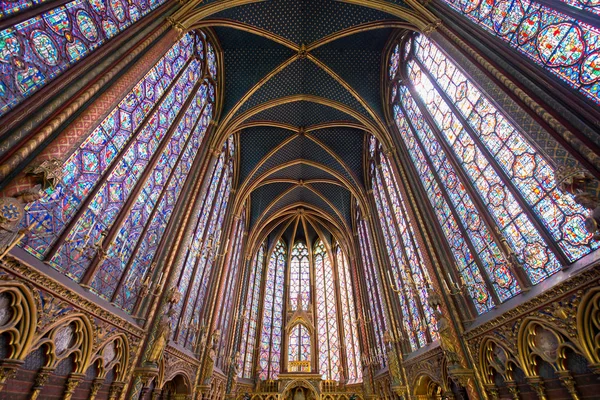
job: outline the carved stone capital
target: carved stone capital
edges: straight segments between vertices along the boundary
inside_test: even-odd
[[[435,32],[442,24],[442,21],[438,19],[438,20],[435,21],[429,24],[422,29],[422,33],[427,37],[429,37],[431,33]]]
[[[17,371],[23,363],[23,361],[17,360],[5,359],[0,362],[0,391],[2,390],[7,380],[13,378],[16,374]]]
[[[90,389],[89,397],[88,400],[94,400],[98,393],[104,382],[104,378],[95,378],[92,382]]]
[[[547,400],[546,394],[545,391],[544,383],[541,377],[535,376],[537,377],[526,377],[526,379],[529,385],[536,393],[539,399],[540,400]]]
[[[499,399],[499,395],[498,388],[493,384],[489,384],[484,386],[490,400],[497,400]]]
[[[76,389],[81,382],[85,377],[85,374],[72,373],[67,379],[65,390],[63,397],[64,400],[71,400],[72,397]]]
[[[109,400],[114,400],[119,399],[125,386],[125,382],[113,382],[110,387],[109,390]]]

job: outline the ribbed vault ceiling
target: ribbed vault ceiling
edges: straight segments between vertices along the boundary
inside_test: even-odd
[[[221,47],[224,85],[222,108],[218,123],[217,135],[222,139],[233,133],[238,134],[240,161],[236,205],[249,204],[251,234],[257,239],[282,229],[301,213],[306,221],[311,220],[325,231],[349,232],[351,224],[351,206],[353,197],[363,198],[365,192],[364,159],[366,132],[385,132],[381,84],[383,50],[394,29],[410,28],[410,24],[397,16],[412,12],[402,2],[375,0],[371,2],[326,0],[206,1],[189,13],[203,17],[188,24],[213,28]]]

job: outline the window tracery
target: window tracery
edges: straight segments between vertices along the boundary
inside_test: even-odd
[[[242,336],[242,342],[240,348],[240,352],[242,355],[242,367],[240,371],[241,377],[251,379],[254,374],[253,368],[256,345],[258,325],[260,320],[259,316],[261,287],[265,260],[266,244],[264,241],[255,256],[249,280],[248,295],[244,307],[244,320],[242,332],[246,332],[246,336]]]
[[[64,180],[44,198],[29,205],[23,227],[31,226],[31,233],[19,244],[26,250],[76,281],[90,286],[93,291],[131,313],[134,309],[141,287],[148,283],[154,271],[152,262],[212,117],[215,97],[215,82],[203,73],[205,54],[195,52],[203,49],[204,34],[193,31],[183,36],[132,89],[63,164]]]
[[[390,164],[379,143],[372,143],[370,147],[371,165],[371,176],[373,191],[388,255],[390,259],[391,272],[388,276],[399,301],[403,318],[402,323],[405,335],[409,340],[412,352],[437,339],[436,321],[427,299],[427,290],[430,286],[430,280],[425,265],[425,261],[413,228],[413,223],[408,213],[400,186],[391,170]],[[371,142],[377,141],[373,136]]]
[[[87,1],[81,0],[74,0],[0,31],[0,117],[82,59],[165,2],[164,0],[132,1],[112,0],[108,2],[96,0]],[[43,0],[20,0],[12,2],[1,1],[0,18],[21,12],[45,1]]]
[[[347,258],[338,243],[335,248],[335,253],[338,275],[343,332],[345,342],[347,365],[347,383],[351,384],[362,382],[362,366],[360,354],[360,347],[358,331],[358,323],[353,291],[352,282]]]
[[[443,0],[451,7],[485,30],[501,39],[539,65],[596,103],[600,103],[599,89],[600,69],[600,29],[583,21],[565,9],[557,10],[552,2],[523,0],[515,1],[479,1]],[[600,14],[599,8],[596,3],[579,0],[560,0],[562,2],[590,13]]]
[[[336,295],[336,290],[334,280],[334,272],[330,254],[328,253],[322,240],[318,239],[314,245],[313,253],[315,276],[317,321],[316,326],[319,350],[319,370],[324,380],[340,380],[340,342],[338,326]]]
[[[384,332],[388,330],[387,321],[383,300],[383,296],[380,296],[381,281],[376,266],[376,260],[372,251],[371,239],[367,222],[358,211],[357,216],[357,222],[358,240],[364,271],[364,279],[366,286],[367,298],[369,305],[364,311],[369,313],[363,320],[359,320],[358,323],[363,325],[366,332],[371,326],[373,338],[374,348],[366,349],[366,353],[362,355],[363,359],[366,363],[373,363],[377,365],[381,368],[385,367],[385,345],[383,340]]]
[[[194,218],[195,224],[191,244],[176,273],[178,277],[177,286],[179,291],[183,296],[182,300],[173,305],[174,313],[172,320],[177,329],[172,332],[172,338],[181,345],[194,351],[199,334],[199,327],[205,325],[200,319],[206,315],[205,306],[205,301],[209,284],[214,265],[217,259],[217,253],[220,247],[223,222],[230,196],[234,164],[234,145],[232,135],[224,145],[218,161],[212,172],[209,189],[204,198],[198,205]]]
[[[402,38],[399,51],[395,47],[390,58],[390,70],[395,74],[390,83],[392,108],[398,131],[408,150],[454,258],[459,282],[449,274],[450,282],[465,289],[480,314],[521,292],[522,282],[536,284],[560,270],[564,264],[575,261],[599,247],[584,226],[584,209],[575,203],[572,196],[557,190],[551,163],[520,130],[434,43],[419,35]],[[398,51],[403,54],[398,68],[394,67]],[[517,268],[523,268],[525,278],[517,276]]]
[[[283,309],[284,275],[287,256],[286,245],[279,239],[270,257],[265,280],[265,284],[262,329],[260,343],[258,373],[259,379],[263,380],[270,379],[277,379],[280,371],[283,318]]]

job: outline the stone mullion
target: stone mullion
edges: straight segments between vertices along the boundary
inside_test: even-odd
[[[189,231],[192,225],[191,216],[198,208],[198,201],[206,191],[210,183],[206,178],[207,172],[215,167],[220,153],[211,152],[200,153],[203,157],[196,160],[203,160],[196,166],[192,167],[192,171],[189,175],[173,215],[166,232],[163,236],[164,241],[160,244],[155,257],[158,263],[163,263],[164,283],[157,288],[157,293],[161,293],[159,299],[151,299],[147,322],[143,325],[148,331],[147,335],[143,338],[138,351],[135,355],[132,364],[138,366],[134,372],[135,377],[126,386],[126,390],[132,399],[139,395],[142,385],[143,369],[139,368],[155,339],[157,322],[163,314],[158,311],[165,311],[169,306],[167,302],[167,291],[162,289],[177,283],[180,277],[176,275],[178,262],[182,256],[181,248],[188,244],[184,237],[185,233]],[[172,247],[163,254],[163,246],[168,246],[169,230],[172,228],[176,230],[173,232]],[[208,138],[215,125],[212,121],[205,134]],[[191,192],[190,197],[186,196],[187,191]],[[179,222],[177,226],[174,221]],[[181,200],[186,197],[186,201]]]
[[[360,230],[362,223],[358,220],[356,220],[355,248],[358,250],[356,253],[358,257],[353,259],[353,266],[350,270],[354,278],[354,282],[353,287],[358,296],[355,296],[356,303],[355,306],[357,313],[357,320],[361,334],[360,348],[361,352],[361,359],[357,360],[357,367],[361,368],[361,372],[363,376],[363,382],[372,382],[373,376],[374,375],[372,366],[367,364],[366,368],[363,368],[365,356],[371,347],[370,343],[375,345],[376,341],[373,329],[369,329],[365,322],[367,314],[371,315],[372,320],[374,318],[371,314],[367,293],[368,289],[365,275],[368,265],[363,265],[363,258],[359,256],[362,252],[362,247],[360,243],[358,230]],[[357,268],[360,264],[363,268]],[[359,312],[362,311],[362,318]],[[358,323],[360,320],[363,323]]]
[[[386,155],[385,161],[391,177],[392,186],[398,200],[399,211],[404,219],[406,227],[406,233],[411,246],[413,247],[415,254],[420,263],[417,267],[423,277],[424,284],[429,288],[430,282],[423,273],[426,266],[427,262],[419,252],[420,246],[416,243],[416,239],[409,229],[409,225],[415,221],[408,216],[405,207],[407,202],[402,199],[403,194],[402,189],[399,185],[398,173],[392,168],[390,160]],[[411,276],[409,284],[415,292],[413,296],[418,305],[418,311],[422,321],[428,325],[428,327],[425,332],[429,343],[433,341],[431,335],[430,327],[424,312],[424,305],[419,294],[419,290],[414,281],[412,269],[409,266],[408,271]],[[400,225],[395,211],[390,207],[393,218],[396,220],[396,229],[398,237],[404,248],[406,248],[406,242],[400,230]],[[383,184],[383,191],[386,193],[390,206],[393,204],[389,193],[390,187]],[[405,252],[402,255],[407,259],[407,267],[410,263]],[[383,172],[380,176],[381,183],[384,183]],[[382,171],[381,163],[378,170]]]
[[[202,83],[198,81],[183,104],[178,114],[171,125],[168,129],[163,139],[152,156],[131,192],[125,201],[118,215],[108,230],[105,240],[107,244],[105,251],[109,249],[116,237],[122,224],[126,219],[136,202],[138,197],[161,158],[163,152],[170,143],[181,121],[195,97],[196,94]],[[89,285],[93,280],[97,272],[106,256],[99,251],[94,257],[82,278],[80,284],[83,285]],[[185,146],[181,150],[176,162],[181,159],[185,151]],[[170,177],[176,172],[176,163],[171,172],[166,184],[170,181]],[[186,146],[193,135],[193,131],[186,141]],[[168,186],[164,185],[162,192],[166,191]],[[157,200],[154,208],[158,207],[159,204]],[[121,282],[126,275],[123,272]],[[146,222],[149,224],[150,220]]]
[[[211,288],[210,293],[205,297],[208,301],[203,308],[210,311],[208,320],[209,332],[218,329],[218,323],[222,320],[222,316],[225,310],[220,314],[218,314],[220,304],[223,300],[223,296],[224,290],[227,285],[227,277],[232,271],[232,267],[230,263],[226,263],[225,254],[217,252],[213,259],[212,271],[208,287]],[[230,199],[235,196],[232,189],[229,195],[229,199],[223,198],[219,206],[219,210],[213,213],[217,221],[222,211],[227,213],[224,222],[224,228],[220,232],[237,232],[239,225],[233,223],[235,217],[230,211],[233,205]],[[225,248],[229,239],[228,237],[225,242],[221,236],[220,241],[219,250],[227,251],[232,258],[236,249],[237,241],[233,243],[232,252]],[[223,203],[227,200],[226,210],[223,209]],[[230,177],[225,175],[221,178],[226,180]],[[226,186],[232,184],[226,182]],[[196,304],[199,301],[197,297]],[[221,330],[223,333],[224,326]]]
[[[34,157],[42,157],[46,159],[50,146],[43,148],[41,145],[64,134],[64,125],[76,117],[82,126],[88,125],[93,118],[79,118],[89,112],[89,108],[82,109],[92,98],[99,95],[101,99],[115,89],[114,85],[110,85],[115,78],[121,86],[129,86],[129,79],[123,79],[135,70],[136,77],[139,70],[139,64],[129,65],[142,55],[142,60],[146,61],[146,56],[154,57],[164,43],[174,44],[177,36],[168,32],[168,26],[161,17],[170,13],[174,8],[172,4],[166,4],[145,17],[139,29],[127,29],[108,42],[100,49],[90,54],[81,62],[74,65],[65,73],[53,80],[1,118],[6,121],[0,130],[0,135],[10,131],[10,135],[3,143],[3,148],[11,149],[11,153],[2,154],[2,165],[0,165],[0,187],[10,184],[3,190],[9,195],[24,189],[18,187],[30,184],[28,178],[21,172],[27,162]],[[77,129],[73,134],[77,137],[86,130]],[[159,47],[151,46],[162,36]],[[152,15],[159,18],[146,18]],[[93,105],[103,106],[100,102]],[[61,147],[57,152],[64,152]]]
[[[260,269],[261,277],[261,284],[259,290],[257,321],[257,327],[254,345],[251,369],[251,377],[258,381],[258,372],[260,352],[260,345],[262,334],[262,327],[264,320],[264,311],[265,299],[264,297],[266,289],[266,281],[270,259],[267,257],[268,253],[268,248],[265,251],[265,259],[262,268]],[[250,259],[251,266],[253,265],[251,257]],[[239,334],[241,335],[241,330]]]
[[[600,114],[591,107],[584,105],[585,101],[577,94],[572,93],[572,89],[568,89],[559,85],[552,85],[548,76],[539,73],[537,69],[541,68],[525,59],[515,58],[515,49],[509,48],[507,44],[485,32],[481,28],[462,23],[464,17],[447,12],[448,8],[437,1],[432,3],[432,9],[456,26],[460,23],[464,32],[459,35],[454,26],[451,30],[447,25],[440,25],[440,32],[432,32],[432,38],[441,37],[453,43],[459,51],[467,57],[474,64],[480,66],[483,73],[500,88],[560,143],[586,168],[598,178],[600,166],[599,146],[564,116],[560,112],[561,104],[557,107],[540,98],[533,88],[542,88],[546,91],[551,90],[567,110],[574,114],[584,114],[580,117],[591,127],[598,127],[594,122],[600,118]],[[518,80],[510,76],[511,71],[498,65],[497,60],[493,60],[481,50],[479,46],[484,46],[505,59],[512,61],[517,72],[530,79],[528,81]],[[469,40],[474,43],[467,43],[462,37],[465,33],[469,35]]]
[[[100,189],[117,167],[124,156],[134,144],[140,133],[144,129],[155,114],[164,100],[171,92],[183,74],[187,69],[194,57],[190,57],[178,73],[170,83],[158,101],[154,103],[151,110],[145,117],[143,122],[139,125],[137,130],[131,135],[126,144],[112,162],[103,175],[79,206],[77,211],[63,229],[59,236],[43,259],[45,260],[51,260],[63,244],[78,221],[88,208],[90,204]]]
[[[388,186],[384,184],[384,180],[382,174],[381,160],[378,159],[379,163],[376,167],[377,171],[374,173],[379,175],[379,180],[381,183],[382,188],[376,188],[379,197],[381,198],[381,191],[383,191],[389,209],[393,220],[393,228],[389,224],[385,224],[388,231],[394,229],[399,242],[402,248],[407,248],[399,229],[399,225],[398,218],[392,206],[392,202]],[[423,312],[423,305],[419,296],[418,295],[416,286],[411,288],[416,292],[411,296],[416,301],[418,309],[417,310],[420,320],[426,323],[427,321]],[[403,281],[399,288],[401,292],[397,295],[402,295],[405,299],[407,311],[412,315],[412,311],[409,304],[409,296],[405,288],[411,283],[406,283],[406,287]],[[407,258],[405,252],[401,250],[403,261],[402,263],[405,268],[405,272],[412,280],[412,271],[408,266],[410,262]],[[428,343],[432,341],[429,329],[426,329],[426,335]],[[400,272],[400,265],[397,265],[400,279],[398,280],[402,281],[402,275]],[[397,259],[397,253],[393,250],[393,255]],[[401,314],[401,323],[404,319],[404,315]],[[415,337],[418,346],[418,338],[415,332]],[[396,259],[396,262],[400,262],[400,260]],[[392,281],[388,283],[392,286]],[[414,317],[410,319],[412,324],[412,320]]]
[[[245,258],[241,261],[245,264],[242,267],[240,279],[240,287],[239,304],[237,312],[234,316],[236,322],[232,334],[232,349],[236,349],[236,351],[241,351],[241,345],[243,340],[245,343],[244,348],[244,352],[242,360],[242,367],[241,371],[243,379],[248,354],[247,349],[247,341],[248,337],[242,339],[242,331],[245,323],[244,312],[245,305],[242,300],[246,299],[250,287],[249,280],[252,275],[252,269],[254,268],[254,264],[251,259]],[[232,374],[228,374],[226,393],[230,393],[235,379],[238,379]],[[249,321],[251,312],[248,312],[248,320]],[[244,249],[242,250],[246,251],[249,249]]]
[[[333,285],[337,309],[337,322],[339,342],[340,360],[340,366],[343,367],[343,371],[340,375],[340,380],[348,381],[348,369],[349,371],[347,356],[347,344],[345,338],[345,334],[343,314],[342,304],[341,300],[342,292],[339,279],[340,269],[338,263],[338,258],[336,253],[335,246],[331,245],[331,250],[332,273],[334,281]],[[339,248],[339,244],[337,244],[340,252],[342,252],[342,248]],[[347,300],[346,304],[348,304]]]
[[[444,90],[442,90],[437,81],[417,57],[414,57],[414,61],[419,65],[421,71],[427,76],[437,92],[445,102],[452,112],[461,123],[462,127],[477,145],[479,149],[485,156],[490,165],[495,171],[525,213],[544,240],[546,245],[548,246],[561,262],[562,265],[566,266],[570,264],[563,253],[558,247],[548,232],[538,215],[530,211],[533,206],[526,203],[520,192],[515,186],[512,180],[502,168],[464,116],[460,112]],[[447,151],[448,158],[454,158],[454,154],[444,138],[439,133],[436,129],[437,126],[434,122],[431,127],[438,140],[447,146],[444,147]],[[426,108],[420,97],[415,97],[416,93],[413,96],[416,102]],[[409,86],[411,89],[411,94],[415,92],[412,81]],[[524,287],[531,286],[527,281],[521,283]],[[519,276],[518,270],[512,272]],[[520,280],[524,280],[525,276],[520,276]],[[432,121],[434,118],[429,115]]]
[[[177,343],[182,323],[186,323],[183,320],[185,313],[194,284],[196,280],[203,278],[207,268],[204,269],[201,277],[197,276],[199,266],[202,261],[202,254],[206,249],[206,240],[210,223],[214,215],[214,209],[219,197],[219,192],[224,180],[222,175],[223,170],[219,171],[214,168],[213,175],[221,172],[221,176],[219,182],[215,191],[215,195],[210,206],[208,213],[209,216],[207,220],[205,229],[202,233],[202,238],[198,240],[202,244],[200,248],[201,250],[197,255],[193,271],[191,275],[192,277],[185,292],[182,306],[181,313],[178,320],[177,327],[173,336]],[[196,226],[192,234],[194,237],[200,221],[200,217],[196,222]],[[185,264],[181,271],[179,281],[181,280],[185,268]],[[210,185],[207,189],[206,193],[210,192]],[[205,209],[203,203],[203,213]],[[189,249],[187,253],[192,253]],[[212,175],[211,178],[209,182],[212,182]],[[225,168],[225,162],[222,167]],[[184,337],[184,345],[186,344]],[[206,260],[208,260],[208,255]]]
[[[471,241],[470,237],[466,231],[458,214],[456,211],[445,186],[441,181],[435,168],[433,162],[421,142],[421,140],[410,118],[405,118],[415,138],[415,140],[422,152],[438,186],[452,213],[459,229],[464,238],[469,249],[472,254],[478,268],[482,279],[490,295],[493,299],[495,305],[502,304],[494,288],[479,256]],[[496,243],[501,243],[494,235],[496,226],[487,213],[487,208],[481,204],[481,201],[478,195],[469,184],[462,184],[477,209],[483,221],[487,226]],[[464,177],[462,168],[456,164],[455,159],[448,153],[447,157],[450,161],[461,183],[468,182],[468,178]],[[437,128],[431,125],[427,114],[422,114],[425,121],[433,131]],[[414,100],[418,107],[420,112],[423,113],[422,105],[418,102],[418,98]],[[402,109],[403,113],[405,113],[404,105],[399,104]],[[411,89],[411,95],[414,99],[414,92]]]
[[[368,265],[363,265],[364,261],[362,257],[357,257],[360,258],[360,263],[363,267],[363,269],[354,271],[357,279],[362,279],[364,283],[363,286],[356,289],[360,297],[361,301],[365,308],[361,308],[362,318],[360,314],[358,316],[362,322],[360,325],[364,331],[364,335],[363,337],[364,341],[363,345],[370,343],[376,343],[376,340],[372,331],[366,328],[365,323],[367,313],[373,319],[369,305],[368,286],[366,283],[367,279],[365,275],[367,269],[372,268]],[[363,253],[367,255],[366,251],[363,252],[363,246],[359,242],[359,235],[358,231],[363,229],[359,226],[363,223],[357,220],[356,227],[357,231],[356,236],[356,243],[355,245],[358,250],[356,254],[359,255]],[[367,353],[370,346],[368,346],[360,353],[364,354]]]
[[[385,247],[385,241],[379,218],[373,218],[372,216],[377,214],[376,206],[374,203],[374,198],[372,192],[367,201],[371,211],[370,218],[368,218],[370,228],[374,235],[373,238],[373,244],[376,250],[376,255],[378,259],[378,270],[374,273],[379,273],[381,286],[386,304],[384,312],[388,315],[388,324],[387,329],[395,332],[399,332],[399,325],[398,321],[402,322],[403,316],[398,303],[391,300],[393,296],[390,293],[390,284],[386,278],[387,274],[384,273],[384,265],[389,266],[389,257],[387,263],[382,262],[386,259],[386,250],[380,245],[383,243]]]
[[[227,297],[229,296],[230,302],[229,307],[234,309],[237,302],[237,295],[234,299],[234,294],[238,293],[237,289],[239,279],[236,279],[236,257],[239,264],[240,259],[236,254],[237,250],[242,251],[240,246],[243,239],[243,234],[240,238],[239,232],[241,227],[241,217],[232,215],[233,224],[231,229],[233,229],[226,242],[224,251],[227,256],[223,265],[227,265],[227,273],[224,279],[223,292],[223,296],[220,302],[220,307],[222,311],[219,316],[218,326],[224,331],[225,350],[221,356],[230,354],[231,367],[233,364],[235,355],[232,351],[232,335],[233,329],[229,328],[236,323],[233,310],[229,311],[227,308]],[[230,247],[231,251],[226,248],[231,241],[231,237],[233,237],[233,245]],[[222,364],[223,370],[228,364]]]
[[[125,277],[128,275],[141,244],[156,214],[160,204],[166,193],[170,185],[182,158],[183,158],[189,144],[195,135],[193,134],[202,118],[203,113],[206,107],[206,103],[201,110],[198,118],[192,127],[191,132],[184,144],[180,153],[158,198],[157,199],[145,225],[126,265],[113,295],[110,300],[114,302],[124,282]]]
[[[368,218],[365,218],[361,224],[361,229],[366,242],[363,244],[364,250],[370,258],[370,266],[367,267],[371,270],[372,285],[374,289],[377,285],[376,273],[378,273],[376,265],[378,261],[374,252],[378,250],[373,248],[369,249],[368,245],[374,240],[370,235],[370,229],[368,225]],[[375,320],[378,320],[378,324],[381,328],[386,327],[387,323],[384,317],[386,312],[384,308],[383,302],[381,297],[378,297],[374,306],[378,311],[374,316],[370,307],[368,311],[371,316],[371,324],[376,324]],[[372,344],[374,344],[376,349],[378,349],[384,344],[379,342],[382,338],[376,336],[375,328],[372,328]],[[372,349],[371,345],[366,352],[370,354]],[[376,293],[372,293],[375,298]]]

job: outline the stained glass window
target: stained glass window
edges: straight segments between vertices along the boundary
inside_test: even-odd
[[[228,361],[225,357],[230,353],[229,348],[230,343],[229,336],[233,328],[233,324],[231,321],[231,317],[233,310],[233,304],[236,291],[236,283],[239,279],[239,272],[241,269],[241,256],[245,227],[245,210],[241,213],[242,217],[238,218],[230,237],[224,248],[227,253],[227,275],[225,280],[226,284],[224,290],[224,298],[219,308],[219,321],[218,325],[221,330],[221,337],[226,339],[224,345],[219,347],[218,360],[218,366],[224,371]],[[230,251],[229,244],[233,244]]]
[[[265,284],[262,329],[260,343],[258,365],[258,375],[260,380],[273,379],[277,379],[280,371],[282,338],[283,316],[283,301],[284,277],[287,253],[285,244],[280,239],[277,243],[270,257],[265,280]]]
[[[259,324],[259,313],[261,288],[265,257],[266,249],[266,243],[262,243],[253,261],[253,265],[248,282],[248,290],[243,313],[244,316],[242,340],[240,348],[240,352],[242,355],[242,367],[240,370],[240,376],[249,379],[254,377],[253,367],[256,345],[258,322]]]
[[[304,324],[299,323],[291,329],[291,332],[289,337],[288,360],[289,365],[288,367],[288,371],[293,372],[310,372],[311,338],[308,328]]]
[[[364,274],[364,279],[366,286],[368,305],[364,310],[369,314],[363,320],[359,320],[359,324],[362,324],[365,330],[372,326],[372,332],[368,333],[373,335],[373,343],[375,343],[375,347],[367,349],[367,353],[362,355],[363,358],[376,362],[382,369],[385,365],[385,347],[383,339],[384,332],[387,331],[387,323],[383,301],[383,294],[379,292],[383,287],[376,266],[376,261],[372,252],[371,240],[368,227],[366,222],[358,212],[358,216],[357,226],[360,252],[363,264]]]
[[[466,288],[479,314],[521,292],[521,288],[507,256],[514,254],[530,283],[537,284],[561,269],[561,259],[574,262],[598,247],[584,226],[585,212],[574,201],[572,196],[557,189],[551,164],[522,131],[508,119],[482,91],[432,42],[420,35],[414,37],[401,62],[401,75],[407,78],[399,85],[399,79],[389,83],[394,92],[393,110],[396,125],[414,163],[456,262],[459,283],[449,276],[452,284]],[[386,162],[382,162],[383,182],[386,178]],[[389,191],[389,185],[382,185],[383,191]],[[389,65],[396,62],[393,54]]]
[[[347,383],[351,384],[361,382],[362,380],[362,372],[360,354],[360,347],[358,331],[358,323],[352,285],[353,280],[351,277],[347,258],[340,246],[336,244],[335,253],[338,275],[343,333],[345,342],[347,366]]]
[[[443,0],[451,7],[487,31],[506,42],[533,61],[593,101],[600,104],[599,90],[600,86],[600,28],[589,24],[563,11],[558,11],[547,4],[551,3],[527,0],[507,1]],[[598,14],[598,3],[579,0],[561,0],[571,5]]]
[[[290,269],[289,302],[292,310],[296,310],[298,307],[298,298],[302,298],[302,309],[307,311],[310,301],[310,271],[308,247],[302,242],[297,242],[292,249],[292,255]]]
[[[112,0],[108,2],[97,0],[75,0],[0,31],[0,117],[4,114],[100,46],[165,2],[166,0],[134,1]],[[41,0],[23,0],[11,1],[1,0],[0,18],[21,11],[41,2]]]
[[[212,117],[215,87],[203,74],[202,55],[195,56],[195,52],[203,47],[193,45],[203,40],[201,33],[191,32],[183,36],[91,133],[66,161],[63,167],[64,179],[48,196],[28,206],[24,226],[32,226],[31,233],[20,243],[23,248],[73,279],[90,286],[93,291],[127,311],[133,312],[141,286],[147,285],[155,271],[154,257]]]
[[[408,214],[404,199],[404,195],[392,171],[386,156],[382,151],[381,145],[377,143],[371,153],[371,177],[374,196],[390,262],[391,270],[387,277],[397,295],[402,313],[403,334],[408,338],[412,351],[416,350],[433,340],[437,340],[436,322],[427,300],[427,290],[430,285],[430,281],[421,249],[413,228],[414,223]],[[373,136],[370,141],[376,141]]]
[[[340,342],[338,328],[336,297],[336,291],[334,283],[334,274],[331,260],[331,256],[326,249],[323,241],[319,240],[315,243],[313,253],[315,269],[316,302],[317,318],[316,328],[318,334],[319,354],[319,370],[324,380],[340,380]]]
[[[229,152],[233,144],[233,137],[229,138],[223,148],[217,164],[214,170],[209,189],[196,217],[196,221],[192,244],[186,253],[183,267],[181,271],[178,285],[180,293],[184,294],[185,298],[174,306],[176,312],[173,318],[175,322],[179,320],[178,328],[173,333],[173,340],[193,351],[197,341],[201,317],[208,312],[205,308],[209,282],[218,253],[221,246],[223,220],[226,212],[231,190],[231,183],[233,172],[233,155]]]

